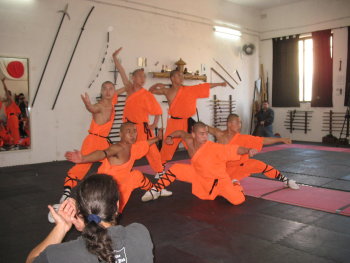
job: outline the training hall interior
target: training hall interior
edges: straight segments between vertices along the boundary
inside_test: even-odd
[[[129,107],[135,112],[154,102],[162,113],[146,113],[149,123],[143,122],[135,140],[144,132],[145,140],[156,137],[157,141],[150,144],[160,157],[152,161],[162,163],[164,171],[155,171],[146,153],[137,157],[130,169],[137,170],[154,187],[134,186],[123,209],[115,213],[115,227],[127,229],[130,224],[139,223],[147,229],[147,243],[142,237],[126,242],[122,252],[113,246],[113,262],[189,262],[193,263],[232,262],[350,262],[350,1],[344,0],[48,0],[0,0],[0,189],[0,262],[62,262],[54,248],[43,257],[37,256],[49,245],[63,247],[87,232],[74,226],[58,241],[50,240],[65,212],[62,204],[72,205],[74,217],[106,229],[104,219],[91,212],[87,218],[79,213],[81,189],[85,180],[97,173],[104,160],[129,160],[120,154],[112,155],[108,149],[124,140],[121,127],[123,122],[139,127],[137,121],[131,121],[124,108]],[[172,123],[186,119],[186,127],[191,127],[187,119],[205,124],[206,142],[225,148],[218,135],[231,134],[231,118],[241,125],[238,134],[249,135],[245,145],[234,146],[244,148],[237,172],[248,161],[255,164],[238,178],[228,172],[225,151],[216,155],[224,172],[215,171],[205,198],[195,192],[207,178],[205,170],[195,170],[195,163],[204,152],[196,133],[202,126],[177,133],[167,133]],[[82,144],[87,135],[109,143],[103,148],[93,148],[101,154],[101,161],[93,161],[86,171],[66,193],[66,183],[74,163],[71,156],[86,156]],[[121,90],[117,103],[112,105],[110,127],[104,136],[90,132],[97,113],[92,105],[101,105],[108,100],[103,90],[109,85]],[[204,95],[195,95],[190,116],[177,118],[169,106],[188,108],[190,100],[177,101],[168,94],[177,87],[174,78],[177,73],[182,82],[178,90],[194,85],[192,92],[207,87]],[[228,179],[230,188],[238,186],[245,201],[235,204],[219,192],[220,180]],[[172,173],[178,165],[194,168],[195,179],[184,180]],[[163,148],[178,135],[181,141],[170,159],[163,161]],[[92,262],[107,262],[101,254],[89,252],[84,244],[78,254],[87,254]],[[130,102],[137,87],[146,89],[148,98],[139,103]],[[142,247],[151,245],[147,255],[137,259]],[[124,189],[117,172],[111,175],[120,189]],[[62,202],[62,193],[79,203]],[[151,194],[149,202],[144,202],[145,193]],[[55,205],[55,212],[49,212],[48,205]],[[167,177],[165,190],[159,190]],[[259,147],[249,147],[259,140]],[[136,84],[142,74],[142,85]],[[66,255],[73,255],[72,248]]]

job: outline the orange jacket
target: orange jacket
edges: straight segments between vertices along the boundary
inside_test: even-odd
[[[179,89],[176,95],[169,108],[168,112],[170,116],[181,118],[189,118],[196,113],[196,100],[199,98],[205,98],[209,97],[210,86],[209,82],[197,85],[191,86],[184,86]]]

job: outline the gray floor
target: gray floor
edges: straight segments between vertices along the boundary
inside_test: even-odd
[[[135,221],[145,224],[151,232],[155,248],[155,262],[204,262],[294,262],[350,262],[350,217],[303,208],[250,197],[243,205],[233,206],[221,198],[211,201],[200,200],[192,195],[190,185],[182,182],[176,182],[169,188],[174,191],[174,196],[143,204],[140,200],[142,190],[135,190],[121,220],[121,224],[125,225]],[[67,162],[53,162],[41,164],[1,168],[0,173],[2,183],[0,187],[0,262],[23,262],[29,251],[46,236],[52,227],[47,221],[47,203],[56,203],[61,193],[63,180],[66,172],[72,165]],[[290,149],[262,154],[255,157],[274,166],[301,183],[346,191],[350,191],[350,154],[334,152],[300,149]],[[73,239],[79,234],[75,231],[71,231],[66,239]],[[176,154],[177,159],[189,158],[182,151]],[[141,160],[138,164],[144,164],[146,160]],[[96,164],[90,173],[96,171]]]

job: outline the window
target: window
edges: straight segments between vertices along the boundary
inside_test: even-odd
[[[299,102],[310,102],[312,97],[312,89],[313,67],[313,44],[312,39],[310,35],[300,36],[298,52],[299,54]],[[333,46],[332,40],[332,36],[330,39],[330,53],[332,58],[332,44]]]
[[[313,49],[312,38],[308,37],[310,38],[304,38],[300,40],[299,41],[299,51],[298,49],[299,56],[299,101],[302,102],[309,102],[311,101],[312,91],[312,86],[313,64]]]

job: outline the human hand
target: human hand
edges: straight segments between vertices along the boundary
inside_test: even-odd
[[[74,163],[82,163],[83,161],[83,157],[81,153],[81,151],[75,150],[73,151],[69,151],[65,153],[65,158],[69,161],[73,162]]]
[[[248,152],[249,157],[253,157],[255,155],[259,152],[257,149],[249,149]]]
[[[153,130],[158,126],[154,123],[150,125],[149,124],[149,129],[152,130]]]
[[[91,103],[88,93],[85,92],[85,94],[82,94],[81,97],[85,105],[87,106],[91,105]]]
[[[48,207],[49,209],[53,218],[54,218],[56,225],[62,228],[62,229],[65,233],[69,231],[72,225],[72,221],[74,217],[76,214],[76,210],[75,205],[68,199],[63,202],[60,206],[57,212],[56,211],[50,204]]]
[[[292,144],[292,140],[289,138],[281,138],[281,141],[286,144]]]
[[[113,59],[116,59],[118,55],[122,49],[122,47],[121,47],[115,51],[112,56],[113,56]]]
[[[226,82],[222,82],[221,85],[222,86],[224,87],[228,85],[227,84]]]

